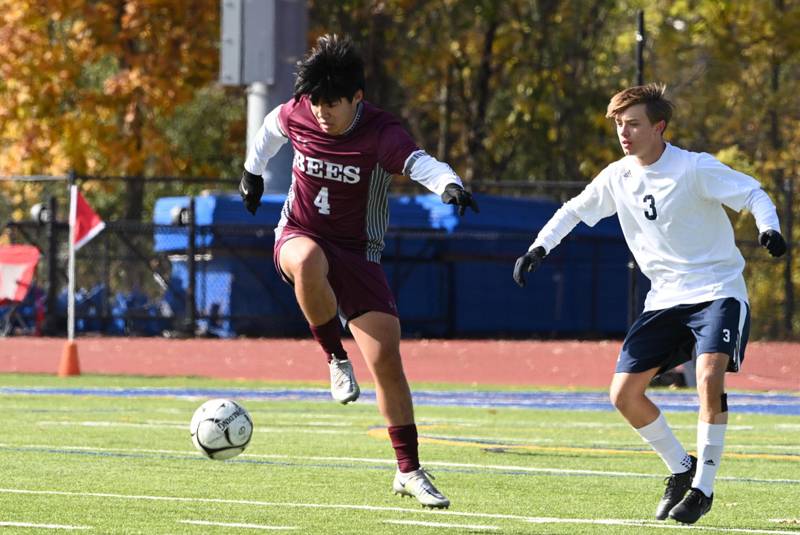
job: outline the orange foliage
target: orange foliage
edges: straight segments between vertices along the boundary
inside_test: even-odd
[[[166,140],[156,121],[169,118],[177,105],[191,100],[196,90],[214,81],[218,71],[219,0],[113,0],[100,1],[78,0],[0,0],[0,174],[63,174],[70,169],[89,174],[170,174],[176,172]]]

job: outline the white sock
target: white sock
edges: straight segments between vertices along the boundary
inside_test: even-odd
[[[689,470],[691,466],[691,460],[687,452],[677,439],[668,425],[666,420],[660,412],[658,418],[651,423],[635,430],[637,431],[644,441],[648,443],[658,454],[672,473],[683,473]]]
[[[711,496],[713,492],[714,481],[720,464],[724,444],[724,440],[727,424],[714,424],[698,421],[697,432],[698,467],[692,483],[692,487],[699,489],[707,496]]]

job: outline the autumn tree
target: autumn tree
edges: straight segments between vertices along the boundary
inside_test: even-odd
[[[195,166],[192,153],[181,150],[191,128],[200,128],[216,140],[225,140],[224,128],[240,128],[227,111],[238,105],[213,85],[218,73],[219,5],[218,0],[101,0],[61,0],[47,3],[36,0],[0,0],[0,73],[0,168],[3,174],[63,174],[72,169],[81,174],[137,176],[180,175],[220,171],[211,158],[205,165]],[[106,209],[125,219],[140,219],[143,210],[144,182],[134,180],[125,182],[125,191],[117,191],[118,184],[104,186]],[[117,208],[118,196],[124,196],[124,209]],[[221,105],[225,111],[207,109],[209,104]],[[210,111],[203,114],[204,126],[196,110]],[[222,142],[217,145],[218,154],[226,148]]]
[[[529,188],[541,182],[587,181],[621,154],[610,122],[603,115],[610,95],[636,82],[636,21],[639,10],[646,12],[645,80],[665,82],[678,108],[667,138],[691,150],[710,152],[759,178],[779,206],[785,227],[798,207],[797,194],[790,207],[793,179],[797,174],[800,103],[797,96],[800,2],[789,0],[722,2],[707,0],[630,0],[573,2],[543,1],[390,0],[386,1],[344,0],[336,2],[313,1],[312,33],[335,31],[352,34],[369,59],[367,96],[405,119],[419,143],[450,163],[467,179],[487,188],[494,180],[521,184],[516,192],[541,191],[563,198],[563,191]],[[748,270],[764,270],[765,275],[749,276],[754,313],[771,319],[755,329],[757,336],[800,331],[799,318],[787,326],[782,318],[790,313],[798,273],[791,262],[760,261],[751,217],[747,213],[733,218],[746,256],[753,258]]]
[[[791,218],[800,208],[796,179],[800,157],[800,100],[796,88],[800,75],[800,0],[627,0],[578,2],[511,0],[310,0],[309,46],[320,33],[347,33],[355,39],[367,62],[367,98],[402,118],[422,147],[451,163],[465,179],[485,189],[496,180],[520,185],[515,192],[529,192],[540,183],[586,182],[621,154],[604,107],[613,93],[636,82],[636,15],[644,9],[647,31],[644,80],[665,82],[678,108],[666,137],[689,150],[707,151],[760,179],[779,207],[785,234],[792,235]],[[215,84],[218,68],[219,0],[0,0],[0,174],[62,174],[71,169],[91,175],[187,175],[224,176],[240,168],[244,150],[244,98],[241,90],[222,90]],[[732,216],[746,257],[754,316],[771,319],[753,327],[756,335],[781,336],[800,332],[800,318],[792,314],[800,274],[795,262],[766,260],[756,246],[752,218],[746,214]],[[153,200],[145,195],[143,182],[130,181],[123,192],[112,183],[91,183],[102,212],[112,217],[139,219]],[[37,195],[36,187],[1,184],[14,207]],[[535,189],[559,197],[574,190]],[[148,187],[148,196],[165,191]]]
[[[670,137],[689,149],[714,153],[727,163],[750,174],[759,180],[777,205],[784,235],[797,239],[793,218],[800,208],[795,178],[800,170],[800,97],[797,92],[797,81],[800,77],[800,2],[781,0],[745,0],[738,2],[706,2],[672,1],[663,10],[652,9],[653,43],[650,76],[667,82],[678,107]],[[757,230],[751,215],[744,213],[732,215],[740,245],[748,261],[746,274],[754,317],[761,318],[753,327],[754,336],[778,337],[800,332],[800,318],[793,314],[800,276],[800,269],[792,260],[792,253],[777,261],[768,257],[756,244]]]

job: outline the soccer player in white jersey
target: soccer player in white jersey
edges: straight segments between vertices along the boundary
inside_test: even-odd
[[[754,215],[760,242],[775,258],[787,251],[774,205],[755,179],[729,168],[708,154],[687,151],[665,142],[662,136],[671,118],[673,104],[664,97],[664,85],[651,84],[628,88],[611,98],[606,116],[612,118],[625,156],[604,169],[581,193],[564,204],[544,226],[525,255],[516,260],[513,277],[520,286],[525,286],[524,273],[535,270],[546,256],[581,221],[590,226],[617,213],[626,242],[642,271],[652,281],[642,314],[630,328],[622,346],[610,390],[611,401],[629,423],[659,455],[672,474],[655,513],[658,520],[669,518],[691,525],[712,508],[714,482],[721,459],[728,415],[724,381],[726,371],[737,372],[742,362],[749,331],[749,308],[743,275],[744,260],[735,244],[733,229],[723,206],[739,211],[746,208]],[[657,406],[645,394],[652,377],[690,359],[692,353],[697,354],[696,373],[700,405],[697,429],[697,457],[689,455],[673,433]]]

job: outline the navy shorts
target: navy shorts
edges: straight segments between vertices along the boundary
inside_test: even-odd
[[[616,373],[638,373],[658,367],[660,374],[703,353],[724,353],[730,356],[727,371],[738,372],[744,357],[745,349],[749,334],[750,315],[748,302],[734,298],[722,298],[713,301],[687,305],[679,305],[665,309],[644,312],[630,328],[623,343],[616,367]]]
[[[320,246],[327,258],[329,268],[328,280],[337,299],[338,313],[344,325],[366,312],[377,311],[398,316],[396,302],[381,265],[368,260],[364,252],[346,249],[338,246],[313,234],[295,229],[285,229],[275,244],[273,257],[276,269],[285,282],[292,284],[280,268],[279,255],[282,245],[293,238],[303,236],[311,239]]]

